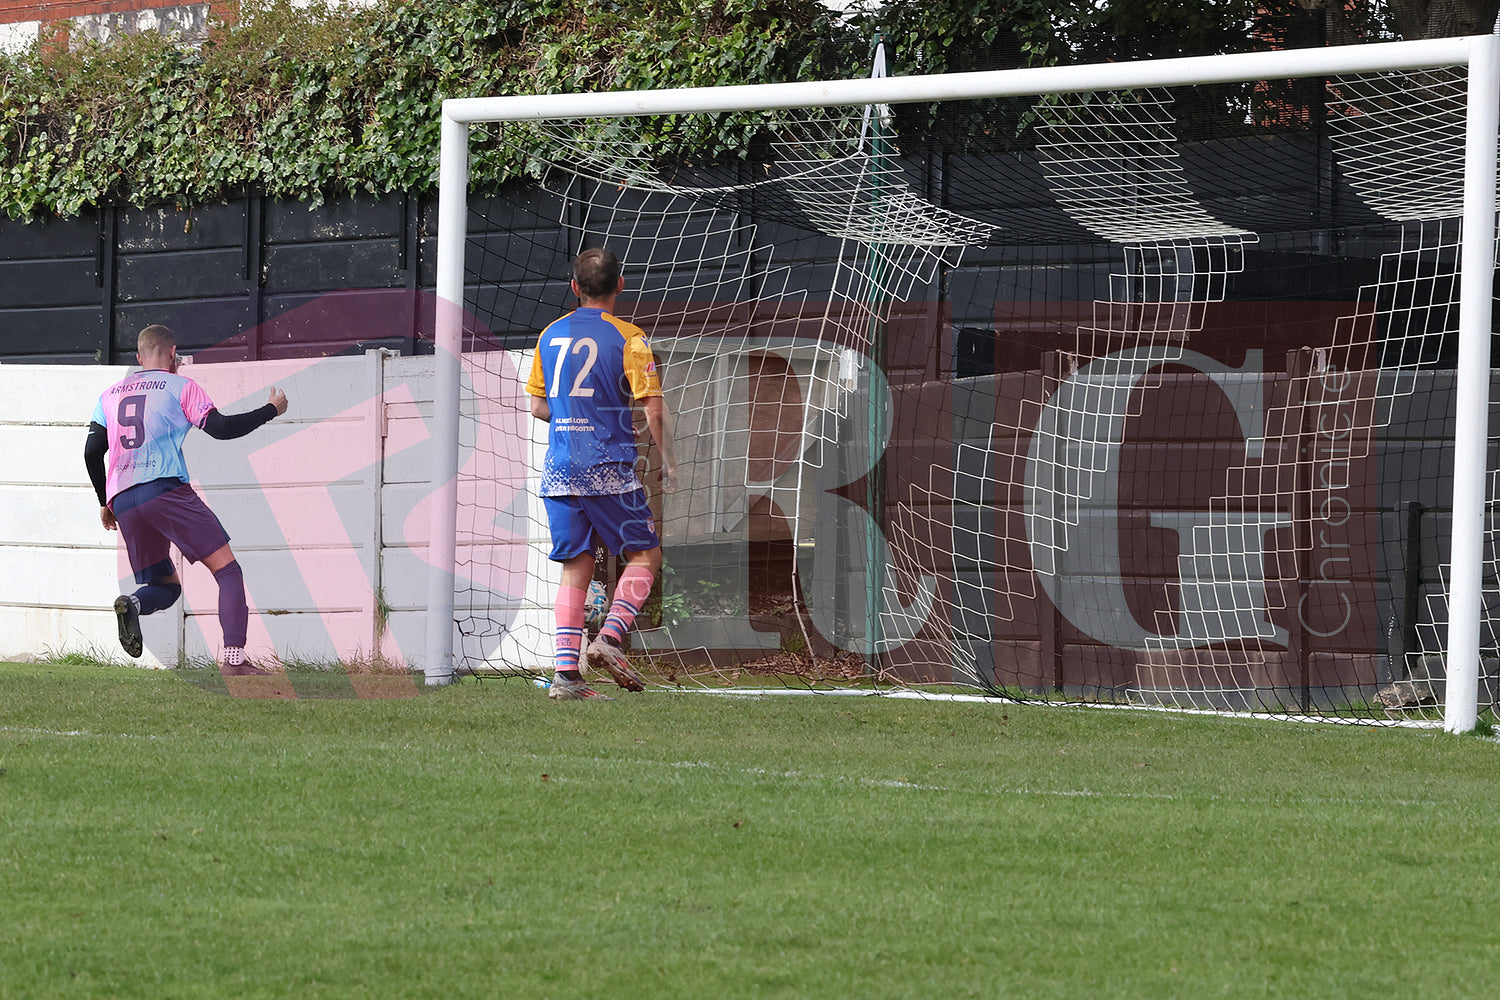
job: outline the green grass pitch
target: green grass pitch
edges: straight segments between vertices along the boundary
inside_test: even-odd
[[[857,998],[900,997],[1479,997],[1500,988],[1498,744],[1478,736],[1108,711],[847,698],[720,698],[655,691],[608,703],[553,704],[526,682],[469,682],[404,701],[229,699],[166,673],[80,663],[0,665],[0,998],[91,997]]]

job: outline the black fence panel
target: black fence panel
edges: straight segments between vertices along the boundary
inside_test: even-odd
[[[379,198],[345,198],[314,207],[253,196],[208,206],[110,207],[72,219],[0,220],[0,362],[125,364],[133,361],[135,333],[154,322],[172,327],[182,352],[201,362],[320,356],[383,346],[407,354],[420,352],[418,282],[423,253],[432,254],[433,243],[421,239],[423,208],[414,197],[396,195]]]

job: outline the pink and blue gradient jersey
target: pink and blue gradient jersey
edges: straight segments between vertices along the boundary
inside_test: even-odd
[[[631,402],[663,395],[653,355],[644,331],[597,308],[580,308],[549,325],[541,334],[526,388],[530,394],[546,398],[550,413],[548,445],[538,493],[544,497],[621,495],[642,487],[634,469],[637,453]]]
[[[162,370],[145,370],[129,376],[107,389],[101,396],[91,419],[107,430],[109,444],[106,475],[106,494],[110,501],[128,488],[156,480],[169,479],[188,481],[189,477],[181,447],[189,427],[201,427],[208,413],[216,407],[207,394],[194,380]]]

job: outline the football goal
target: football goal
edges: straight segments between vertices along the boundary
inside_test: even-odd
[[[606,245],[625,262],[619,314],[648,331],[674,422],[680,489],[657,490],[658,455],[643,442],[638,465],[663,537],[665,568],[629,642],[647,679],[666,685],[953,689],[1000,697],[1473,729],[1500,682],[1489,439],[1490,342],[1495,252],[1497,37],[1486,36],[1149,62],[667,91],[449,100],[444,103],[437,243],[436,389],[426,680],[441,685],[460,672],[549,673],[556,580],[536,480],[548,428],[529,416],[523,384],[540,329],[575,306],[567,285],[574,255]],[[596,576],[607,585],[618,567],[600,551]]]

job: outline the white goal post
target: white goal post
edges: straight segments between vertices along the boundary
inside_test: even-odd
[[[1500,36],[1484,36],[1140,62],[901,77],[673,90],[453,99],[443,101],[437,245],[435,352],[431,534],[424,670],[427,685],[443,685],[454,678],[454,609],[459,457],[459,425],[469,184],[469,132],[473,124],[588,117],[594,118],[914,103],[1211,84],[1456,67],[1467,67],[1460,274],[1452,539],[1446,647],[1447,693],[1443,727],[1452,733],[1473,730],[1477,721],[1486,496],[1492,294],[1495,247],[1497,108],[1500,103]]]

